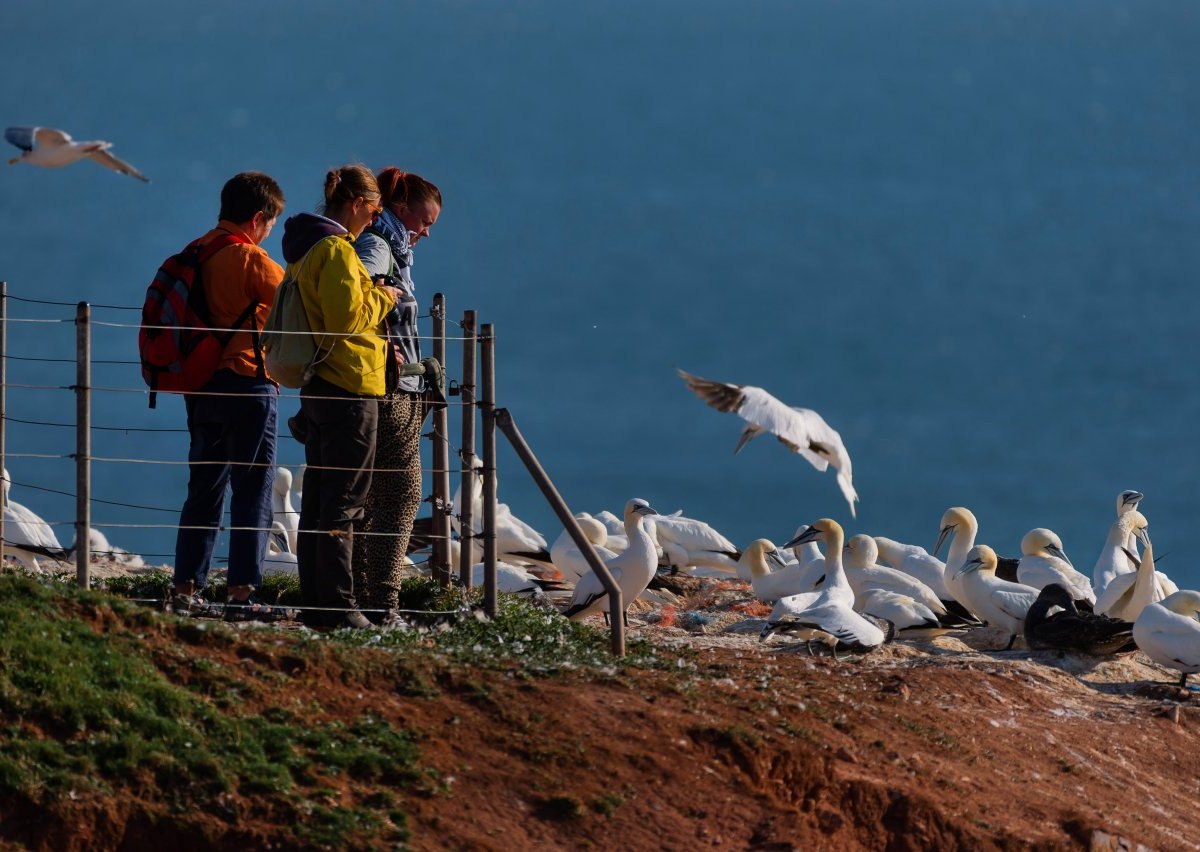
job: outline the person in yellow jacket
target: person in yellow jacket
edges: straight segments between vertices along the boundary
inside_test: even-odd
[[[315,628],[367,628],[371,624],[359,610],[355,594],[352,567],[354,525],[361,520],[372,477],[378,422],[378,398],[385,393],[387,342],[383,332],[385,318],[394,310],[399,294],[393,287],[376,286],[355,252],[353,241],[380,210],[380,192],[373,174],[363,165],[347,165],[326,173],[323,215],[301,213],[285,221],[282,249],[289,276],[295,277],[320,355],[314,376],[301,391],[301,413],[306,461],[305,483],[301,503],[297,560],[305,624]]]

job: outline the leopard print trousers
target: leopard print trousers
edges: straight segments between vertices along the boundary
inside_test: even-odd
[[[355,525],[356,531],[388,534],[356,536],[353,551],[354,590],[359,606],[365,609],[388,609],[397,607],[404,560],[414,521],[422,501],[422,484],[420,442],[425,410],[424,401],[419,395],[396,390],[380,399],[374,475],[365,504],[363,521]],[[377,472],[397,469],[400,472]]]

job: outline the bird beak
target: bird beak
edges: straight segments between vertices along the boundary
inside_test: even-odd
[[[1144,496],[1142,493],[1134,491],[1129,491],[1122,494],[1122,506],[1136,506]]]
[[[781,568],[785,568],[787,564],[780,554],[778,549],[766,553],[767,558],[773,562]]]
[[[947,525],[941,529],[933,550],[932,555],[936,557],[941,547],[951,532],[955,528],[954,525]]]
[[[1061,559],[1072,567],[1074,567],[1072,562],[1062,549],[1053,544],[1046,545],[1046,550],[1055,556]]]
[[[1148,547],[1151,546],[1147,528],[1142,528],[1135,531],[1136,537],[1141,541],[1143,545]]]
[[[824,534],[820,531],[812,527],[810,527],[798,535],[787,542],[783,545],[783,549],[789,549],[796,546],[817,540]]]
[[[635,514],[645,516],[660,514],[650,506],[639,506],[634,510]]]
[[[982,566],[982,562],[979,560],[973,560],[966,563],[956,572],[955,577],[960,576],[964,574],[978,570]]]

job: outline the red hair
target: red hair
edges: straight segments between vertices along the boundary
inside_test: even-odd
[[[412,206],[430,202],[436,203],[439,208],[443,205],[440,191],[434,184],[415,174],[404,172],[392,165],[381,170],[377,176],[377,180],[383,205],[387,207],[401,203]]]

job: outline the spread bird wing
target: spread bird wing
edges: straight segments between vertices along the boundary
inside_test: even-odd
[[[88,158],[105,167],[115,171],[135,178],[141,181],[149,183],[149,179],[134,167],[128,163],[121,160],[105,150],[100,150],[87,154]]]
[[[52,147],[71,143],[73,140],[71,136],[63,131],[52,128],[39,127],[34,129],[34,137],[38,146]]]

